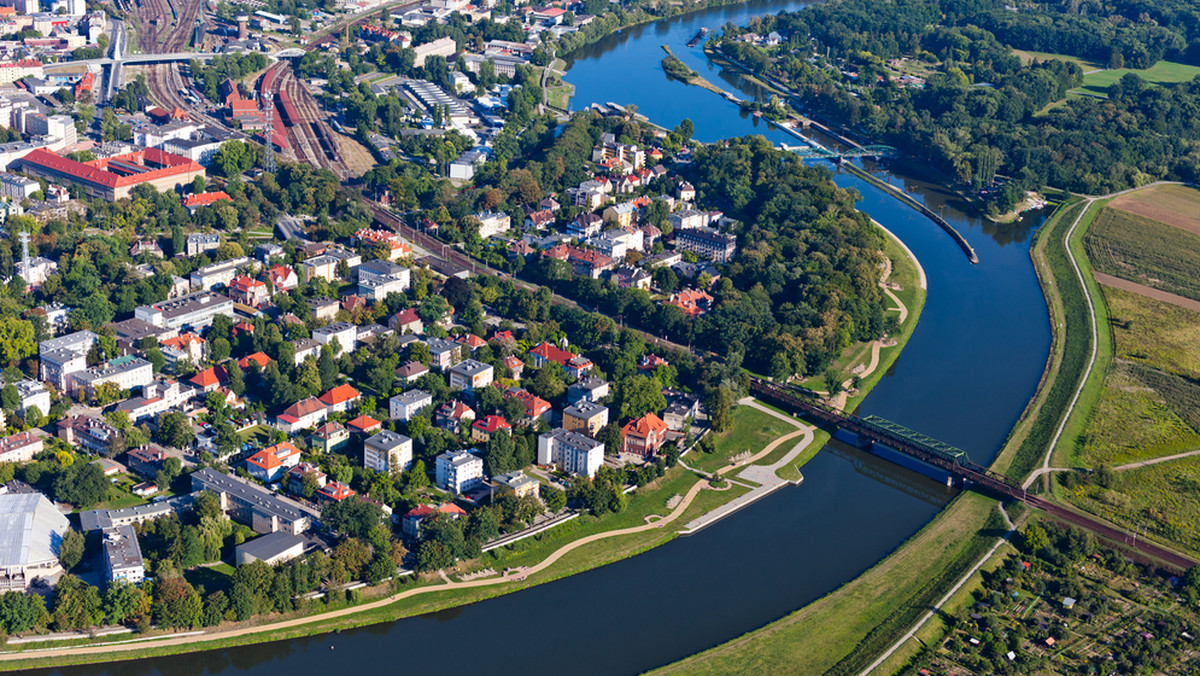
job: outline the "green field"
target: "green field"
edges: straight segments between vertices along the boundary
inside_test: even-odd
[[[1200,381],[1200,315],[1188,309],[1125,291],[1106,287],[1104,291],[1109,308],[1115,340],[1116,358],[1155,366],[1162,371]]]
[[[1189,81],[1200,74],[1200,67],[1165,61],[1160,61],[1151,68],[1141,70],[1127,69],[1105,70],[1094,72],[1084,76],[1084,82],[1081,87],[1071,91],[1107,96],[1108,86],[1120,80],[1126,73],[1134,73],[1150,84],[1159,85],[1168,85]]]
[[[689,453],[685,460],[689,466],[707,472],[713,472],[730,464],[730,458],[747,451],[752,455],[760,451],[770,443],[782,436],[797,431],[797,427],[757,409],[747,406],[739,406],[733,410],[733,426],[725,432],[714,435],[715,448],[713,453],[705,453],[698,448]]]
[[[1200,235],[1124,211],[1104,208],[1086,239],[1087,256],[1096,270],[1168,292],[1200,301],[1200,278],[1195,274],[1200,268]]]
[[[1103,66],[1097,62],[1079,57],[1062,54],[1049,53],[1023,50],[1013,50],[1014,54],[1021,58],[1023,64],[1028,64],[1035,60],[1040,61],[1058,60],[1070,63],[1076,63],[1085,73],[1091,71],[1103,68]]]

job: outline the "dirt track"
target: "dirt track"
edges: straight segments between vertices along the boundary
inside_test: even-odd
[[[1174,305],[1196,312],[1200,312],[1200,301],[1173,294],[1134,282],[1100,272],[1094,272],[1095,280],[1101,284]]]

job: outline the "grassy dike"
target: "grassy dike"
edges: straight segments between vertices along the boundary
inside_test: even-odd
[[[654,673],[712,674],[749,669],[768,672],[857,674],[888,648],[974,564],[994,540],[1002,524],[992,499],[966,492],[954,500],[938,517],[868,572],[812,604],[754,632],[661,669]],[[1054,339],[1046,367],[1036,392],[994,462],[992,467],[1015,477],[1025,477],[1040,462],[1085,369],[1090,349],[1090,327],[1086,305],[1062,240],[1077,216],[1090,204],[1068,196],[1038,233],[1030,255],[1045,292]],[[880,674],[893,673],[919,652],[921,645],[911,640],[875,671]],[[937,616],[917,634],[923,640],[934,643],[945,629]],[[1081,242],[1087,227],[1082,222],[1071,240]],[[974,586],[968,583],[955,598]]]

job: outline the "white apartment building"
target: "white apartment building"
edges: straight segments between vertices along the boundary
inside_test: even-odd
[[[494,379],[494,369],[490,364],[486,364],[473,359],[468,359],[449,367],[449,382],[451,390],[461,390],[468,393],[473,392],[477,389],[490,385]]]
[[[134,355],[127,355],[72,374],[68,383],[70,391],[83,391],[90,397],[94,397],[98,389],[103,385],[110,384],[123,391],[146,386],[153,380],[153,368],[150,362]]]
[[[413,442],[408,436],[385,430],[366,439],[364,443],[364,467],[383,473],[389,473],[407,470],[411,466],[413,457]]]
[[[582,475],[592,478],[604,462],[604,444],[581,434],[560,428],[540,435],[538,441],[538,465],[557,465],[566,472]]]
[[[446,490],[456,495],[469,491],[483,484],[483,459],[465,450],[445,452],[436,458],[436,483],[439,488]]]
[[[172,329],[200,329],[211,325],[214,315],[223,314],[232,318],[234,314],[232,300],[226,296],[210,291],[199,292],[150,305],[142,306],[135,309],[135,318],[161,328]]]
[[[202,267],[192,272],[189,278],[190,283],[193,289],[205,291],[221,286],[227,286],[237,274],[238,268],[247,265],[252,261],[247,257],[239,257]]]
[[[357,346],[357,329],[355,325],[344,322],[335,322],[335,323],[316,329],[312,333],[312,338],[322,345],[331,344],[336,338],[337,344],[335,356],[340,355],[343,351],[352,352]]]
[[[39,343],[40,369],[40,379],[51,384],[60,391],[66,391],[70,375],[87,368],[87,355],[91,348],[98,340],[98,336],[90,331],[81,331]]]
[[[431,393],[417,389],[413,389],[392,397],[389,401],[389,418],[405,421],[410,420],[426,408],[431,406],[433,402]]]

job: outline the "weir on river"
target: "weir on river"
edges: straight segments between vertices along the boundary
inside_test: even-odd
[[[779,491],[699,532],[614,564],[506,596],[439,613],[340,633],[131,663],[64,668],[62,674],[222,673],[261,676],[351,672],[437,674],[462,670],[456,656],[468,645],[472,654],[501,655],[520,650],[520,660],[488,659],[488,672],[523,675],[568,669],[577,675],[643,672],[732,639],[819,599],[880,560],[939,513],[947,487],[925,477],[878,461],[846,446],[836,453],[821,452],[803,468],[805,483]],[[860,208],[900,237],[920,260],[928,276],[928,297],[917,328],[902,354],[856,413],[876,414],[964,449],[977,464],[989,463],[1035,389],[1051,343],[1045,303],[1028,255],[1031,238],[1043,215],[1033,212],[1014,224],[997,225],[964,215],[938,187],[891,173],[904,190],[946,218],[980,254],[980,265],[970,265],[947,232],[931,227],[928,219],[859,177],[845,172],[833,174],[835,182],[861,194]],[[792,138],[711,92],[668,79],[660,67],[661,44],[670,44],[680,59],[709,80],[751,99],[759,95],[732,74],[722,73],[686,41],[703,25],[745,24],[750,18],[804,5],[786,0],[722,7],[635,28],[590,45],[573,56],[565,79],[577,86],[572,110],[607,101],[638,105],[638,112],[667,129],[690,117],[701,142],[759,133],[776,145]],[[873,164],[854,162],[866,172],[878,173]]]

